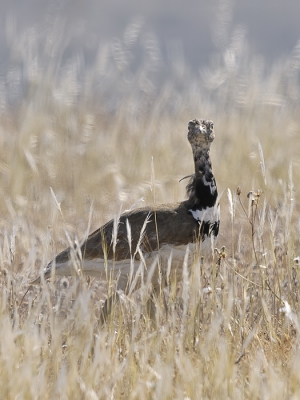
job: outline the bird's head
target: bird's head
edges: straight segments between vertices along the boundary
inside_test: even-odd
[[[208,120],[201,120],[193,119],[188,124],[188,139],[192,147],[193,151],[205,150],[209,150],[210,146],[213,141],[215,137],[214,130],[214,125],[212,121]]]
[[[189,199],[194,205],[197,204],[197,207],[204,207],[204,203],[206,208],[210,203],[209,207],[213,206],[217,198],[217,190],[215,180],[212,171],[212,164],[210,158],[210,147],[215,137],[213,126],[213,122],[209,120],[195,120],[188,122],[188,139],[192,148],[195,167],[195,174],[193,174],[189,183],[186,188]]]

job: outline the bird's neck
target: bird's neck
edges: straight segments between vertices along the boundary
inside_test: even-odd
[[[214,206],[216,202],[218,195],[216,183],[212,170],[212,165],[210,157],[209,147],[203,148],[198,148],[192,147],[194,159],[195,169],[195,174],[191,179],[187,187],[188,200],[191,205],[192,209],[203,209]]]

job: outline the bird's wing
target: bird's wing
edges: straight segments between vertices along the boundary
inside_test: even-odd
[[[121,215],[117,221],[112,220],[107,223],[92,233],[82,245],[80,249],[80,257],[87,259],[101,258],[109,260],[114,259],[115,261],[139,257],[139,250],[146,253],[159,249],[162,245],[167,244],[176,246],[190,243],[195,241],[199,228],[198,224],[189,212],[184,203],[162,205],[156,208],[152,207],[141,208]],[[68,261],[73,250],[69,248],[60,253],[54,260],[56,264]]]

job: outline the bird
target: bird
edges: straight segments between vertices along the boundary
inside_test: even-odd
[[[187,199],[180,202],[143,207],[123,213],[117,218],[111,220],[89,235],[81,244],[72,246],[59,253],[46,267],[39,276],[30,284],[37,284],[53,275],[74,275],[82,273],[92,276],[98,277],[103,280],[111,279],[115,280],[117,289],[126,292],[130,292],[140,279],[145,279],[152,274],[153,285],[157,285],[158,277],[157,269],[165,273],[168,265],[172,269],[181,268],[187,252],[191,255],[198,244],[202,251],[212,252],[219,233],[220,217],[220,207],[216,182],[212,169],[210,154],[210,148],[215,137],[213,121],[201,119],[195,119],[188,122],[188,133],[187,137],[192,149],[195,170],[193,174],[189,176],[190,180],[186,188]]]

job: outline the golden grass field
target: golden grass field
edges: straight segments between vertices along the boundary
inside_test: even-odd
[[[188,68],[174,68],[163,82],[155,85],[154,72],[159,70],[153,48],[146,48],[147,61],[132,75],[126,61],[131,51],[121,39],[118,52],[105,48],[91,67],[84,69],[80,58],[63,62],[62,54],[49,39],[39,57],[36,45],[30,38],[25,44],[13,47],[12,68],[1,88],[0,147],[0,268],[0,378],[1,384],[0,399],[296,399],[300,397],[299,298],[300,249],[299,186],[300,178],[299,47],[286,59],[273,66],[266,72],[260,60],[252,59],[237,38],[218,60],[198,76],[190,76]],[[148,204],[184,200],[186,181],[178,181],[193,172],[192,153],[187,138],[187,122],[195,117],[214,120],[216,136],[211,155],[221,201],[221,230],[217,247],[226,246],[226,255],[200,264],[198,257],[188,268],[181,284],[173,284],[156,297],[156,314],[149,319],[142,296],[123,296],[104,326],[98,324],[101,306],[109,290],[107,283],[91,278],[61,278],[28,289],[28,284],[58,252],[124,210]],[[18,60],[23,60],[26,79],[25,91],[19,96]]]

